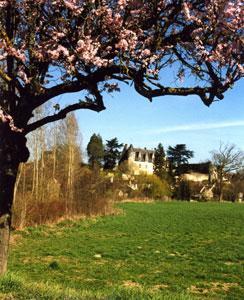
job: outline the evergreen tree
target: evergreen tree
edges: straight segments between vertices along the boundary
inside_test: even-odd
[[[87,152],[89,159],[88,161],[92,168],[95,168],[101,166],[102,161],[104,157],[104,148],[102,138],[100,135],[93,134],[91,137],[89,142],[87,146]]]
[[[185,144],[178,144],[174,147],[169,146],[167,151],[168,159],[170,163],[171,167],[170,168],[171,170],[179,168],[179,166],[183,164],[187,164],[189,159],[193,157],[194,156],[194,152],[190,150],[187,149]]]
[[[160,178],[164,180],[167,174],[166,173],[167,163],[166,156],[163,145],[160,142],[155,150],[154,159],[154,174],[158,176]]]
[[[119,144],[118,140],[115,136],[115,138],[106,141],[104,156],[104,169],[108,170],[112,170],[116,166],[117,162],[120,157],[121,152],[120,150],[123,145],[124,144]]]
[[[177,188],[176,189],[176,199],[179,200],[185,200],[190,201],[191,195],[191,190],[190,185],[188,181],[183,180],[182,182],[181,180]]]

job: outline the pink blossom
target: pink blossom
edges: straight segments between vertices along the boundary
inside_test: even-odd
[[[20,128],[17,128],[14,123],[13,118],[3,110],[1,106],[0,107],[0,121],[2,121],[4,123],[9,123],[9,125],[12,131],[18,132],[22,132],[24,130]]]
[[[18,77],[22,79],[26,84],[30,83],[30,80],[27,76],[25,72],[21,69],[18,71]]]
[[[72,80],[79,72],[83,77],[102,68],[110,66],[124,66],[125,71],[131,69],[137,71],[143,68],[146,73],[155,76],[166,66],[173,65],[177,67],[178,76],[181,82],[185,74],[179,71],[188,66],[196,65],[204,75],[204,84],[213,82],[208,71],[208,64],[212,64],[222,86],[229,85],[243,76],[243,64],[241,59],[243,54],[243,36],[241,30],[244,26],[243,9],[243,0],[204,0],[198,1],[186,0],[182,1],[164,0],[153,1],[131,0],[53,0],[49,1],[41,0],[36,0],[33,6],[30,1],[25,0],[17,1],[6,1],[0,0],[0,12],[4,11],[7,4],[15,5],[15,10],[18,14],[14,38],[9,39],[5,33],[0,31],[0,61],[3,78],[6,71],[7,59],[12,56],[14,63],[14,71],[12,76],[18,81],[23,89],[27,88],[41,94],[46,88],[47,78],[45,78],[51,68],[57,70],[55,82],[60,82],[64,80]],[[189,67],[187,74],[195,78],[202,78]],[[8,116],[1,112],[1,119],[12,124]]]
[[[120,50],[124,51],[128,50],[129,45],[127,41],[125,39],[121,39],[119,42],[119,43],[116,44],[116,48],[120,49]]]
[[[151,55],[151,51],[148,49],[144,49],[146,50],[143,50],[141,54],[143,55],[141,56],[150,56]]]
[[[7,6],[8,2],[8,1],[1,0],[0,3],[0,8],[3,8]]]

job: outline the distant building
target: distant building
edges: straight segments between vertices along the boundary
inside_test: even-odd
[[[154,163],[153,165],[154,157],[154,150],[149,150],[145,148],[134,148],[131,144],[128,148],[128,145],[125,145],[120,159],[119,164],[126,163],[127,163],[129,171],[133,174],[136,175],[143,174],[153,174],[153,169]]]
[[[122,152],[119,164],[126,163],[129,170],[133,175],[146,174],[153,174],[154,164],[154,158],[155,152],[154,150],[150,150],[146,148],[136,148],[132,145],[128,146],[126,143]],[[181,165],[175,170],[178,178],[188,181],[202,183],[207,183],[211,184],[216,178],[216,173],[210,161],[209,162],[201,163],[185,164]]]
[[[213,199],[214,195],[214,190],[216,183],[215,184],[216,178],[216,172],[214,168],[211,163],[212,162],[206,162],[206,163],[184,164],[179,167],[177,171],[179,175],[179,180],[184,180],[190,182],[191,182],[191,186],[195,191],[196,192],[191,195],[192,198],[197,200],[201,200],[205,199],[206,200]],[[195,185],[195,189],[193,188]]]
[[[205,163],[185,164],[181,165],[178,169],[177,172],[180,176],[183,179],[188,181],[197,182],[206,182],[211,183],[216,177],[216,175],[213,167],[210,161]]]

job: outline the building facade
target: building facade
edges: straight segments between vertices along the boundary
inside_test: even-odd
[[[215,179],[216,181],[216,176],[215,171],[211,163],[212,162],[206,162],[204,163],[184,164],[179,167],[178,169],[178,173],[179,173],[181,178],[187,181],[198,182],[205,182],[212,183]]]
[[[154,164],[153,165],[154,159],[154,150],[149,150],[145,148],[134,148],[133,145],[127,146],[129,145],[125,145],[120,159],[119,164],[126,163],[129,170],[133,175],[146,174],[153,174],[153,170]]]

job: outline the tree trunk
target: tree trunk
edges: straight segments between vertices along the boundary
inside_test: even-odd
[[[24,164],[20,164],[19,171],[17,175],[14,189],[13,201],[13,205],[15,204],[18,190],[19,184],[21,180],[22,174],[22,172],[24,168]]]
[[[7,266],[7,260],[8,254],[10,233],[12,212],[12,208],[14,192],[14,187],[16,179],[18,168],[20,162],[26,162],[29,156],[29,152],[26,146],[26,140],[25,136],[21,133],[13,132],[10,128],[8,123],[0,123],[0,275],[2,275],[6,272]]]
[[[219,202],[221,202],[223,201],[223,175],[224,177],[223,173],[220,174],[219,183],[219,200],[218,198]]]
[[[219,202],[223,202],[223,187],[221,186],[219,193]]]

